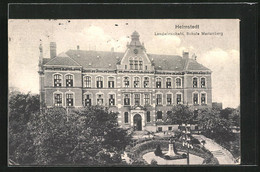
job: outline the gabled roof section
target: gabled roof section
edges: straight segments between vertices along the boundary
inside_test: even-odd
[[[62,53],[60,54],[54,58],[49,60],[45,65],[52,66],[52,65],[59,66],[81,66],[81,65],[71,58],[65,53]]]
[[[154,63],[156,71],[157,70],[163,70],[176,71],[180,71],[184,69],[184,61],[182,57],[181,56],[167,55],[166,55],[148,54],[148,56],[153,63]]]
[[[122,58],[124,54],[125,53],[114,52],[96,51],[92,51],[74,50],[70,50],[65,53],[78,63],[85,68],[96,68],[105,69],[103,68],[110,69],[116,69],[116,65]]]
[[[209,69],[196,61],[197,60],[192,59],[188,59],[188,61],[185,69],[188,71],[193,70],[211,70]]]

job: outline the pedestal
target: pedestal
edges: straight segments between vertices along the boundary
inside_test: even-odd
[[[175,152],[174,154],[174,149],[173,144],[169,144],[169,149],[166,155],[171,156],[176,156]]]

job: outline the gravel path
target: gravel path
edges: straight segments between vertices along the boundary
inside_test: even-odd
[[[192,135],[192,136],[200,141],[205,140],[205,148],[209,150],[217,159],[218,160],[220,165],[237,165],[237,164],[234,159],[232,155],[229,151],[225,149],[214,141],[213,140],[206,137],[202,135]]]

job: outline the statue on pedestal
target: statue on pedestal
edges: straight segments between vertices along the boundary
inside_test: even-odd
[[[171,139],[169,141],[169,149],[166,155],[171,156],[176,156],[175,142],[174,141],[173,137],[171,137]]]

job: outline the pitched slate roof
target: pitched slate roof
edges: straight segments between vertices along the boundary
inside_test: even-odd
[[[66,66],[81,66],[81,65],[68,56],[66,53],[62,53],[60,54],[54,58],[48,61],[45,65],[51,65]]]
[[[155,68],[157,70],[159,70],[180,71],[184,69],[184,61],[182,57],[181,56],[167,55],[166,55],[148,54],[149,59],[154,62]]]
[[[116,69],[116,64],[123,58],[124,54],[123,52],[119,52],[97,51],[72,50],[71,50],[70,50],[65,53],[60,54],[56,57],[53,59],[48,60],[44,58],[42,62],[46,65],[60,65],[77,66],[81,66],[84,68],[89,68],[112,69]],[[200,64],[196,61],[190,58],[185,69],[185,61],[181,56],[167,55],[147,54],[149,59],[154,63],[156,71],[157,70],[182,71],[183,70],[209,70],[209,69]]]
[[[191,59],[189,59],[186,67],[186,70],[190,71],[191,70],[211,70],[209,69],[196,61],[197,60]]]

